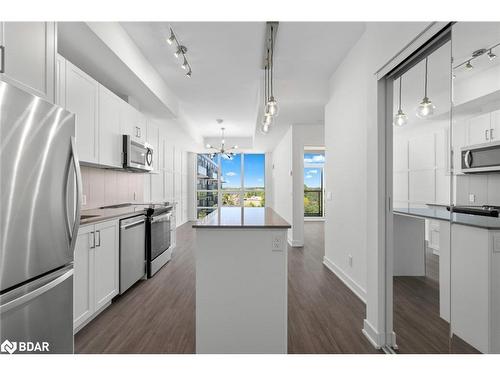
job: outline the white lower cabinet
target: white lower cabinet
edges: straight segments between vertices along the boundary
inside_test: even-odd
[[[500,231],[496,231],[461,225],[452,225],[451,278],[451,329],[453,333],[483,353],[500,353]]]
[[[103,222],[93,225],[87,225],[80,228],[75,249],[74,262],[74,321],[73,325],[75,333],[100,312],[118,293],[119,289],[119,229],[117,220]]]

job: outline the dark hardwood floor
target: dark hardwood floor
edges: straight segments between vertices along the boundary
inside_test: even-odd
[[[394,295],[394,330],[396,334],[399,354],[445,354],[449,353],[472,354],[479,352],[455,335],[451,341],[449,337],[449,323],[439,316],[439,257],[427,248],[426,255],[426,277],[394,277],[393,289]]]
[[[177,247],[170,262],[153,279],[139,282],[123,296],[119,298],[100,315],[75,335],[75,353],[195,353],[195,296],[194,231],[189,222],[177,230]],[[305,222],[305,248],[289,248],[288,335],[288,353],[378,353],[361,333],[362,323],[365,316],[365,305],[332,273],[322,263],[324,252],[323,222]]]

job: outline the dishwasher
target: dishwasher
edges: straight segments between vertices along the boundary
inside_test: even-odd
[[[145,219],[144,215],[140,215],[125,219],[120,220],[120,272],[119,293],[122,294],[139,280],[144,278],[146,270],[145,255]]]

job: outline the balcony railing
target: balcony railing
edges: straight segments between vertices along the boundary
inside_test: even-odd
[[[316,189],[304,189],[304,217],[323,217],[323,191]]]

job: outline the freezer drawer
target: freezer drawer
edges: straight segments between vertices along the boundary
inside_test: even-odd
[[[73,329],[72,325],[73,283],[73,269],[71,265],[40,278],[0,296],[0,332],[1,354],[11,353],[20,354],[50,354],[73,353]]]

